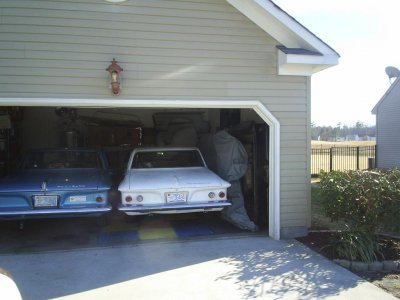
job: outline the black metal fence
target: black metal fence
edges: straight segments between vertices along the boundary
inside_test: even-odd
[[[376,146],[365,146],[361,147],[343,147],[321,148],[315,148],[311,149],[311,175],[315,175],[319,174],[321,170],[328,172],[334,170],[358,170],[371,169],[375,167],[376,151]]]

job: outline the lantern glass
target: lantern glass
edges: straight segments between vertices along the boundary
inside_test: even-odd
[[[118,82],[118,73],[115,71],[114,70],[111,74],[111,81],[114,82]]]

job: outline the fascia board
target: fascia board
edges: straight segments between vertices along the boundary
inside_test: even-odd
[[[321,55],[323,56],[308,55],[288,54],[284,53],[280,50],[278,50],[278,75],[310,76],[315,73],[330,67],[338,64],[338,57],[335,55]]]
[[[321,56],[306,55],[292,54],[286,54],[279,51],[279,62],[299,64],[321,64],[334,65],[338,64],[338,62],[337,57],[331,55]]]

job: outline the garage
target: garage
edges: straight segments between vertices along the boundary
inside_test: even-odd
[[[113,187],[110,199],[113,203],[114,209],[121,201],[120,196],[116,193],[132,149],[139,147],[161,146],[165,145],[175,147],[194,146],[202,148],[201,139],[224,128],[244,146],[249,157],[246,174],[240,179],[244,199],[245,209],[248,215],[250,224],[256,224],[254,228],[233,223],[229,224],[222,220],[220,213],[195,213],[184,215],[153,215],[128,218],[115,210],[107,215],[108,222],[100,225],[89,218],[67,219],[70,225],[66,226],[64,219],[24,221],[24,231],[31,232],[31,237],[23,242],[28,245],[30,240],[38,241],[37,235],[42,235],[43,242],[41,247],[45,247],[47,242],[41,231],[50,226],[59,229],[48,234],[53,240],[60,236],[67,237],[61,242],[65,246],[71,246],[88,239],[89,232],[96,236],[97,244],[102,245],[143,240],[229,235],[255,231],[259,234],[268,234],[269,222],[269,179],[270,127],[253,108],[223,108],[207,107],[208,103],[203,103],[201,108],[197,105],[190,104],[188,108],[181,108],[185,105],[181,102],[178,109],[165,101],[160,101],[160,107],[137,107],[137,100],[134,107],[127,107],[124,99],[125,107],[102,107],[98,107],[98,99],[94,107],[86,106],[11,106],[3,107],[2,117],[10,121],[10,129],[3,129],[4,143],[3,147],[4,155],[2,174],[5,176],[14,172],[23,153],[33,149],[74,147],[101,148],[106,152],[113,175]],[[187,142],[187,137],[174,140],[174,136],[169,136],[170,141],[160,141],[166,136],[167,130],[173,127],[190,129],[189,134],[197,137]],[[16,229],[18,221],[8,222],[6,226],[11,232],[5,235],[9,241]],[[84,229],[81,237],[77,231],[76,226]],[[267,115],[262,116],[270,122]]]
[[[171,117],[193,123],[195,133],[189,136],[193,146],[205,134],[216,134],[221,128],[242,144],[249,159],[246,172],[240,182],[244,195],[248,217],[261,229],[257,233],[276,239],[306,235],[310,222],[310,147],[311,75],[337,64],[339,56],[335,51],[271,1],[199,0],[106,1],[102,0],[52,1],[1,1],[0,52],[0,101],[2,120],[2,156],[1,172],[4,177],[16,168],[18,157],[28,149],[75,146],[104,148],[113,153],[108,156],[116,168],[126,159],[117,153],[140,146],[154,145],[160,142],[160,135],[164,130],[164,142],[171,142],[167,128]],[[76,228],[68,228],[63,237],[72,236],[82,244]],[[67,221],[36,221],[53,229]],[[25,237],[19,241],[28,241],[27,229],[36,227],[31,225],[24,229]],[[81,227],[92,226],[83,219]],[[132,230],[138,223],[125,224]],[[206,219],[202,224],[210,225],[213,221]],[[9,234],[18,238],[18,230]],[[121,226],[114,219],[114,228]],[[41,239],[39,228],[36,242]],[[54,235],[53,240],[64,239]],[[163,219],[155,223],[166,224]],[[86,240],[94,239],[90,233]]]

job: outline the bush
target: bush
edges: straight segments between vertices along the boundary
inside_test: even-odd
[[[324,172],[321,174],[320,189],[320,199],[325,213],[333,221],[342,221],[345,225],[345,230],[341,232],[339,240],[334,246],[338,255],[350,259],[373,260],[379,251],[379,246],[375,234],[379,231],[400,231],[400,171],[396,169],[383,171],[333,171],[329,173]]]
[[[320,190],[320,199],[326,215],[334,221],[342,220],[350,229],[362,227],[373,232],[380,230],[391,231],[400,231],[400,171],[396,169],[384,171],[333,171],[329,173],[321,173]]]

